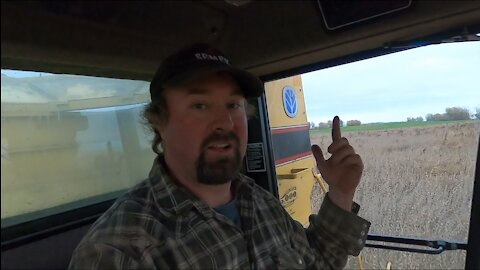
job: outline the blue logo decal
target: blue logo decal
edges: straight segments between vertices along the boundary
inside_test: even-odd
[[[287,86],[283,88],[283,103],[285,112],[290,118],[294,118],[297,114],[297,100],[296,96],[295,91],[292,87],[288,86]]]

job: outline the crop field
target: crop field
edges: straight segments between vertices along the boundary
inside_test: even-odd
[[[406,236],[436,240],[440,239],[459,242],[467,242],[475,166],[480,132],[480,121],[471,121],[467,122],[447,123],[437,125],[369,131],[344,132],[342,135],[346,137],[362,157],[365,165],[363,176],[354,200],[362,206],[359,215],[372,222],[370,233],[387,235]],[[387,264],[392,269],[464,269],[466,251],[446,251],[439,255],[430,255],[366,248],[361,253],[364,269],[387,269]],[[331,141],[331,134],[321,132],[315,132],[310,135],[312,144],[318,144],[325,152]],[[312,210],[317,212],[324,195],[316,184],[312,193]],[[346,268],[359,269],[355,258],[350,258]]]
[[[357,126],[350,126],[342,127],[342,132],[351,132],[370,131],[374,131],[396,129],[403,129],[417,127],[437,126],[442,125],[456,125],[466,123],[472,123],[476,120],[462,120],[460,121],[434,121],[412,122],[396,122],[384,123],[364,124]],[[330,133],[332,129],[328,128],[324,128],[316,130],[310,130],[310,134],[314,135],[318,133]]]

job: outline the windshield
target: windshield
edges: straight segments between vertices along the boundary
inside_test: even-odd
[[[480,62],[480,42],[465,42],[428,46],[330,68],[302,75],[303,86],[312,144],[318,144],[325,150],[331,141],[330,129],[332,117],[338,114],[343,121],[342,133],[362,157],[365,169],[354,199],[361,205],[360,215],[372,223],[370,233],[375,234],[414,237],[435,240],[441,239],[456,242],[467,242],[476,158],[480,133],[480,93],[477,81],[477,67]],[[465,266],[465,251],[449,251],[436,256],[366,248],[362,251],[365,269],[386,269],[388,264],[394,269],[459,269]],[[317,185],[312,194],[312,207],[316,212],[323,194]],[[349,261],[349,268],[356,268],[356,262]]]

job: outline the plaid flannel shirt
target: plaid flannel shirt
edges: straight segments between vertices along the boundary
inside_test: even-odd
[[[248,176],[241,175],[232,182],[241,218],[241,228],[234,225],[232,221],[217,212],[173,181],[161,162],[150,172],[150,177],[119,198],[110,209],[94,223],[75,251],[69,266],[70,269],[336,269],[345,267],[348,254],[357,256],[364,245],[370,223],[354,214],[343,210],[332,203],[326,196],[318,214],[310,216],[310,224],[307,229],[289,216],[276,197],[256,184]]]

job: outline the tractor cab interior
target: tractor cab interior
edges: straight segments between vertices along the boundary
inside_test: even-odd
[[[20,210],[12,210],[22,197],[7,197],[15,191],[14,186],[25,179],[37,181],[38,190],[51,188],[41,183],[35,166],[21,158],[17,159],[19,166],[14,173],[6,173],[14,164],[14,156],[26,152],[15,145],[15,137],[22,137],[13,131],[17,123],[34,116],[43,122],[53,118],[64,127],[73,121],[79,121],[81,127],[91,118],[83,118],[77,113],[84,109],[93,114],[101,112],[101,107],[142,105],[149,101],[148,84],[163,58],[179,48],[197,42],[208,42],[220,48],[234,64],[251,72],[265,82],[370,58],[434,44],[480,40],[480,1],[428,1],[420,0],[374,1],[317,0],[295,1],[226,0],[214,1],[1,1],[2,126],[2,247],[1,264],[3,269],[62,269],[67,267],[72,252],[91,224],[112,204],[116,197],[134,183],[124,182],[121,190],[95,193],[88,197],[60,198],[57,203],[41,209],[29,206]],[[277,180],[271,145],[266,99],[265,95],[250,101],[258,110],[258,117],[249,120],[249,143],[263,143],[264,169],[248,173],[263,187],[278,196]],[[11,78],[4,77],[3,70],[34,72],[66,75],[61,83],[44,83],[50,91],[43,91],[37,98],[54,102],[55,108],[26,103],[21,105],[6,101],[7,95],[18,103],[29,93],[38,93],[22,84],[12,91]],[[57,171],[69,174],[69,168],[76,168],[61,148],[73,144],[73,134],[81,128],[68,131],[72,133],[69,141],[58,142],[59,147],[50,146],[37,149],[38,158],[44,162],[36,166],[51,166],[45,176],[50,184],[58,187],[57,195],[65,191],[60,188],[82,189],[82,180],[78,179],[76,184],[62,182]],[[475,183],[472,201],[468,242],[460,245],[467,253],[464,269],[479,269],[480,263],[476,255],[480,254],[480,232],[474,228],[480,228],[480,199],[479,160],[477,156]],[[88,100],[65,102],[53,97],[73,78],[69,75],[96,77],[106,90],[112,85],[122,85],[112,98],[106,98],[90,88],[72,88],[69,96],[91,94],[90,98],[97,98],[96,102],[85,105]],[[121,155],[141,155],[141,160],[131,161],[132,167],[125,174],[125,178],[141,178],[141,173],[147,174],[152,161],[152,153],[138,152],[143,145],[137,145]],[[119,130],[126,132],[118,140],[127,140],[135,135],[130,131],[142,129],[140,125],[126,124],[136,119],[121,112],[111,112],[115,119],[130,119],[118,122]],[[377,238],[372,234],[370,240],[416,244],[413,239]],[[116,143],[112,142],[97,149],[105,153],[114,152],[110,157],[115,160]],[[40,131],[58,135],[66,130],[57,129],[59,124],[49,126]],[[29,203],[35,205],[49,199],[49,195]],[[49,159],[48,154],[55,151],[58,160]],[[11,125],[11,136],[3,125]],[[113,179],[119,175],[113,173],[108,176]],[[100,78],[113,79],[105,83]],[[98,127],[107,127],[99,121]],[[95,163],[94,158],[85,162]]]

